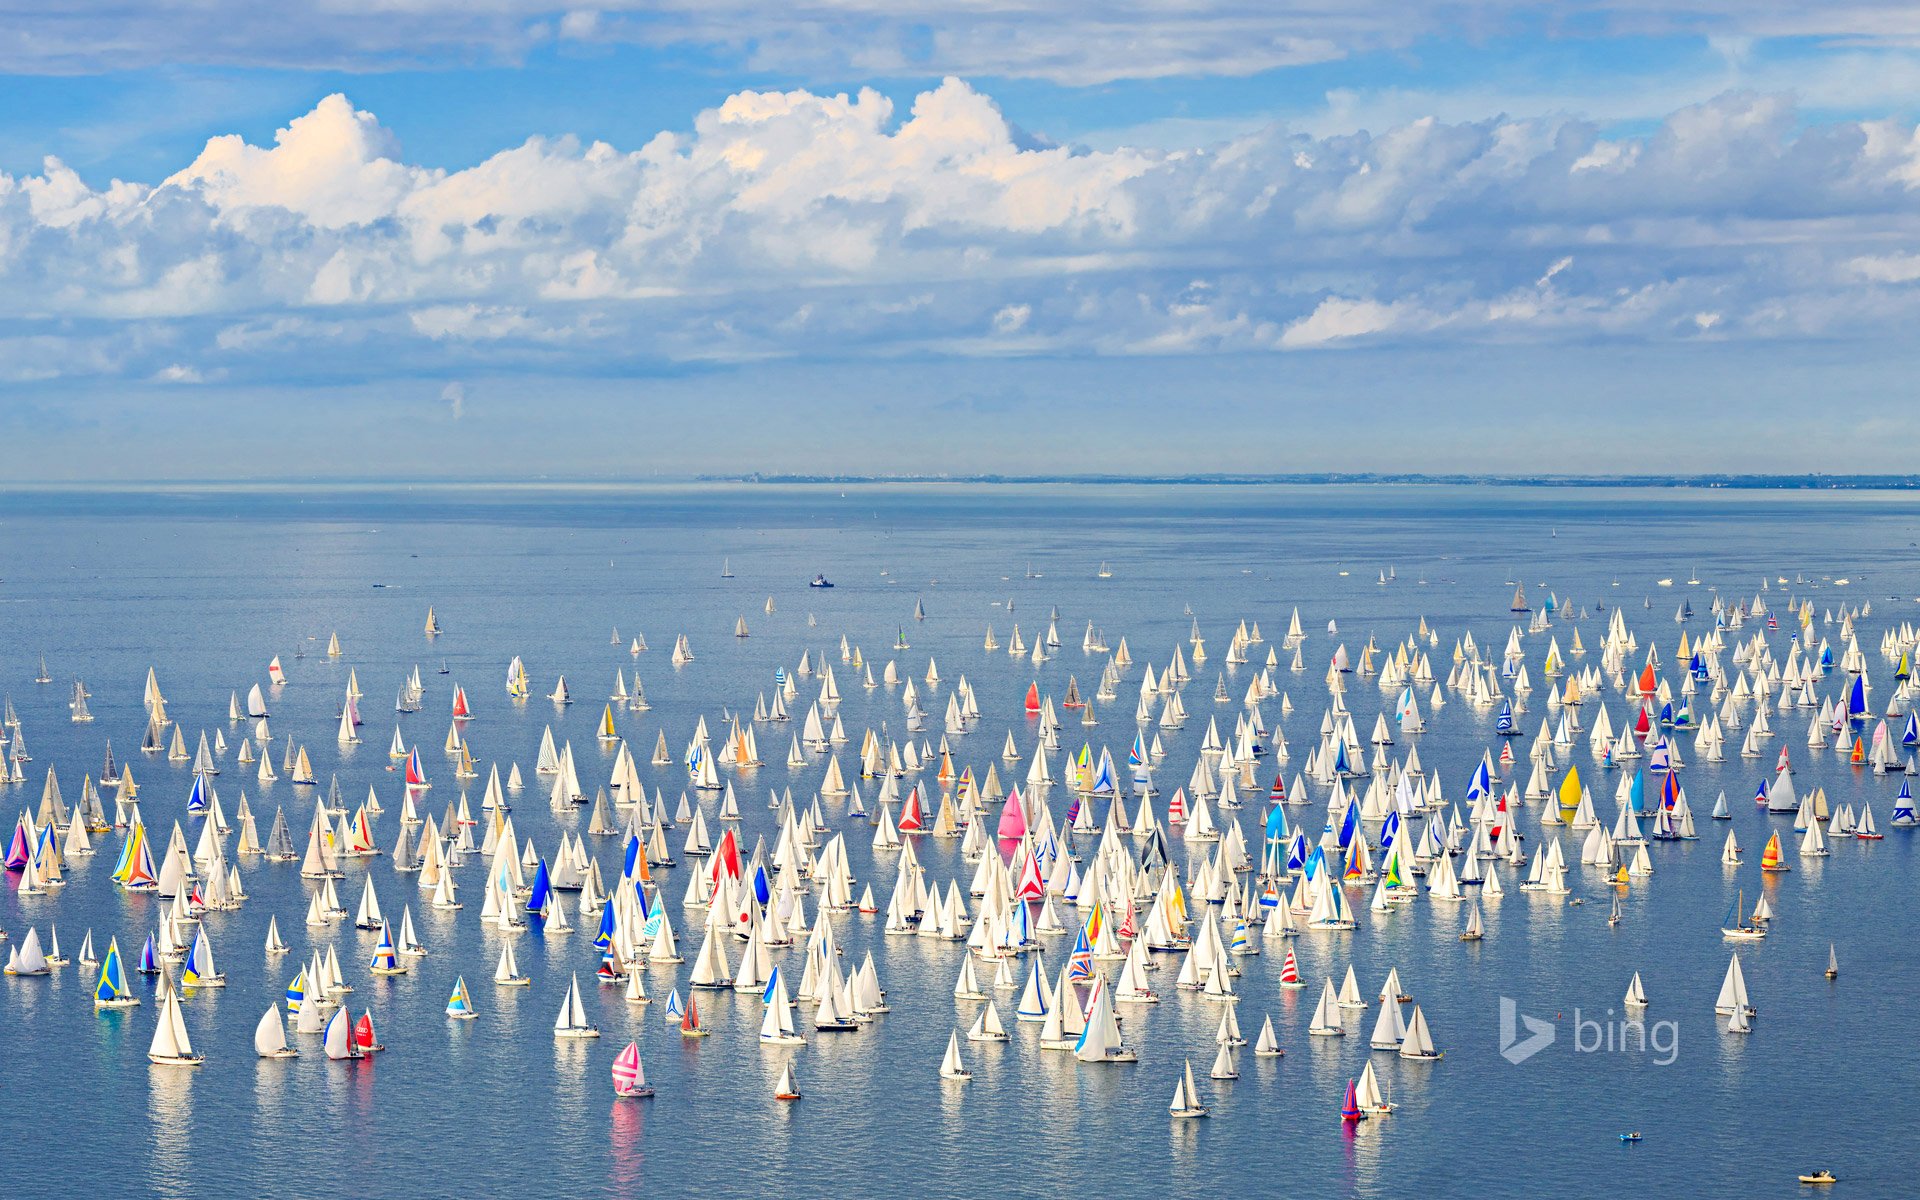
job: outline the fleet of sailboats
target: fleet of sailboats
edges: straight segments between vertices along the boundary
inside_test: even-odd
[[[889,943],[959,957],[940,1080],[972,1081],[962,1042],[993,1072],[997,1045],[1021,1040],[1088,1066],[1182,1059],[1168,1113],[1179,1120],[1210,1115],[1180,1033],[1156,1033],[1145,1048],[1122,1035],[1138,1005],[1214,1006],[1210,1081],[1240,1078],[1240,1000],[1323,979],[1315,1005],[1261,1021],[1251,1059],[1281,1058],[1285,1031],[1364,1059],[1341,1104],[1348,1123],[1393,1113],[1390,1085],[1425,1087],[1445,1055],[1396,966],[1377,991],[1362,985],[1359,943],[1410,910],[1428,914],[1482,956],[1526,926],[1501,911],[1522,902],[1599,923],[1575,907],[1606,895],[1606,924],[1618,929],[1702,821],[1731,821],[1714,871],[1733,892],[1722,936],[1750,944],[1768,936],[1785,872],[1881,839],[1870,800],[1886,799],[1892,831],[1917,826],[1909,783],[1920,747],[1911,669],[1920,629],[1891,626],[1871,662],[1863,604],[1823,636],[1810,603],[1778,602],[1794,640],[1768,639],[1775,598],[1682,603],[1677,646],[1628,626],[1620,610],[1583,627],[1555,593],[1514,583],[1507,632],[1484,643],[1462,629],[1450,650],[1425,620],[1399,637],[1309,634],[1297,609],[1277,647],[1250,621],[1205,638],[1198,617],[1165,657],[1139,664],[1089,619],[1074,673],[1046,664],[1071,650],[1055,613],[1010,627],[1005,741],[956,664],[908,661],[904,619],[873,660],[848,640],[783,660],[763,690],[629,745],[647,700],[624,666],[586,738],[565,675],[543,667],[555,710],[534,721],[532,669],[512,657],[505,688],[516,719],[546,724],[530,776],[482,752],[492,728],[455,683],[446,735],[419,726],[426,690],[417,666],[400,674],[394,732],[365,799],[344,785],[362,737],[358,670],[337,633],[294,683],[275,656],[259,682],[230,690],[224,726],[193,736],[149,672],[140,708],[148,795],[113,756],[74,793],[51,768],[8,839],[5,864],[23,896],[55,905],[75,861],[113,853],[112,880],[152,913],[131,972],[112,931],[97,962],[90,929],[78,955],[103,1021],[153,999],[152,1063],[200,1065],[188,1018],[215,1054],[228,1044],[200,991],[226,986],[230,926],[207,918],[248,901],[242,867],[299,885],[302,908],[284,912],[308,938],[283,993],[253,1027],[257,1058],[295,1059],[297,1039],[317,1037],[326,1060],[349,1062],[379,1051],[370,1009],[354,1019],[336,928],[367,934],[345,957],[396,990],[418,966],[451,1022],[481,1017],[461,965],[501,988],[546,987],[558,1041],[598,1039],[598,1014],[639,1012],[664,991],[663,1016],[686,1038],[738,1035],[723,998],[718,1026],[702,1020],[699,992],[757,1000],[757,1041],[782,1058],[775,1098],[799,1099],[796,1062],[827,1036],[878,1039],[895,1004],[879,980]],[[499,950],[440,972],[407,905],[392,895],[411,876],[431,936],[456,921],[481,926]],[[24,988],[71,966],[50,923],[9,940],[4,971]],[[1852,764],[1861,792],[1827,794],[1772,729],[1804,719],[1808,750]],[[1754,806],[1688,796],[1688,783],[1741,759],[1767,764]],[[1757,1014],[1736,952],[1715,1001],[1729,1033],[1751,1033]],[[1470,724],[1478,749],[1459,764],[1420,761],[1428,727]],[[337,671],[315,744],[295,740],[297,691]],[[610,1063],[616,1098],[652,1096],[633,1040]],[[0,767],[10,785],[30,760],[17,719],[0,728]],[[1326,706],[1310,722],[1295,710],[1311,657],[1325,667]],[[279,993],[287,945],[275,912],[267,918],[263,955]],[[95,722],[87,686],[76,679],[65,701],[72,724]],[[1087,732],[1096,702],[1104,723],[1130,728],[1111,746]],[[523,974],[515,939],[534,928],[545,945]],[[1650,1006],[1639,970],[1622,998],[1634,1015]],[[1751,875],[1735,832],[1741,825],[1763,852]],[[674,665],[698,668],[685,633],[674,639]],[[614,632],[609,645],[637,659],[647,648]],[[513,811],[523,801],[556,817],[551,827]],[[383,911],[374,868],[395,870]],[[1362,684],[1379,685],[1379,712],[1361,706]],[[939,628],[916,599],[910,619]]]

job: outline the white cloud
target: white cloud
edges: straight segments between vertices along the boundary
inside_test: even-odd
[[[1884,283],[1904,283],[1920,280],[1920,254],[1903,253],[1881,256],[1863,256],[1852,260],[1846,265],[1863,279]]]
[[[0,317],[14,333],[88,348],[14,369],[149,379],[182,362],[236,383],[288,376],[334,379],[489,369],[601,375],[664,362],[950,354],[1187,354],[1461,340],[1871,338],[1903,335],[1920,311],[1920,291],[1886,287],[1920,278],[1920,133],[1899,121],[1811,123],[1782,96],[1735,93],[1677,111],[1642,136],[1602,138],[1594,127],[1565,117],[1412,121],[1379,133],[1314,137],[1271,125],[1207,147],[1085,150],[1027,145],[988,96],[950,79],[900,112],[881,94],[743,93],[634,149],[538,137],[452,173],[415,166],[372,115],[330,96],[260,147],[226,135],[157,187],[119,181],[96,190],[54,159],[36,176],[0,176]]]
[[[466,392],[464,384],[457,380],[448,382],[441,391],[441,400],[448,405],[451,418],[456,421],[463,419],[466,399]]]
[[[1286,348],[1309,348],[1385,332],[1393,328],[1402,315],[1396,306],[1368,300],[1353,300],[1340,297],[1327,297],[1307,316],[1289,325],[1279,341]]]

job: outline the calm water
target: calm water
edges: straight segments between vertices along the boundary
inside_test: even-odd
[[[1920,1059],[1895,1030],[1920,982],[1907,918],[1917,870],[1908,830],[1763,880],[1754,864],[1773,819],[1750,802],[1763,762],[1694,763],[1684,772],[1702,840],[1651,846],[1657,873],[1632,887],[1622,927],[1607,928],[1608,890],[1576,868],[1576,905],[1510,888],[1475,947],[1456,941],[1464,910],[1432,903],[1380,917],[1353,891],[1360,929],[1295,940],[1308,991],[1279,990],[1280,952],[1242,960],[1240,1021],[1250,1038],[1271,1013],[1287,1057],[1242,1060],[1238,1082],[1207,1082],[1217,1006],[1155,977],[1165,1003],[1125,1013],[1140,1065],[1097,1070],[1037,1049],[1037,1026],[1014,1024],[1008,1046],[963,1045],[976,1081],[959,1089],[934,1074],[948,1031],[975,1014],[950,998],[960,948],[882,935],[879,917],[834,917],[850,962],[872,949],[895,1011],[854,1035],[811,1038],[797,1056],[806,1099],[778,1106],[770,1085],[789,1053],[757,1045],[758,998],[701,993],[716,1035],[697,1044],[597,984],[585,996],[603,1039],[556,1043],[549,1030],[570,970],[592,973],[591,931],[518,937],[528,990],[491,985],[498,935],[479,926],[479,857],[462,870],[468,909],[436,914],[386,856],[350,863],[339,893],[351,909],[369,872],[391,916],[410,901],[430,955],[396,980],[367,974],[371,938],[343,922],[327,930],[389,1050],[368,1063],[329,1064],[310,1040],[293,1063],[256,1060],[250,1031],[311,948],[298,865],[242,862],[249,903],[205,920],[230,986],[191,997],[185,1018],[208,1065],[192,1073],[148,1066],[154,1005],[101,1017],[90,1006],[91,970],[0,981],[1,1133],[16,1179],[111,1179],[123,1190],[181,1196],[495,1194],[1086,1194],[1623,1194],[1685,1186],[1699,1195],[1792,1194],[1798,1170],[1831,1164],[1849,1195],[1906,1193],[1899,1127]],[[820,487],[482,494],[427,492],[0,495],[0,687],[17,706],[33,759],[11,807],[34,807],[51,764],[70,804],[109,740],[132,765],[155,837],[184,817],[188,767],[139,753],[142,679],[151,665],[191,743],[281,655],[292,681],[272,702],[275,735],[299,739],[352,803],[374,786],[389,807],[376,839],[391,848],[400,789],[384,753],[401,673],[421,663],[429,692],[401,729],[428,754],[434,812],[459,790],[439,748],[455,681],[479,709],[466,734],[478,760],[531,769],[543,727],[572,742],[590,793],[612,764],[592,732],[616,669],[638,668],[653,710],[618,717],[647,781],[675,804],[686,774],[645,762],[660,730],[678,754],[698,717],[751,708],[777,668],[848,639],[918,680],[933,656],[945,681],[924,704],[936,718],[964,672],[985,712],[955,758],[983,773],[1010,729],[1026,754],[1035,732],[1017,708],[1029,682],[1093,690],[1102,661],[1077,649],[1089,619],[1158,671],[1198,618],[1212,657],[1187,688],[1188,726],[1164,737],[1163,791],[1189,776],[1208,717],[1238,712],[1211,699],[1233,625],[1249,618],[1276,643],[1297,604],[1309,631],[1306,673],[1276,672],[1297,711],[1263,706],[1302,764],[1326,705],[1327,618],[1350,647],[1404,637],[1423,615],[1449,646],[1466,631],[1495,653],[1507,637],[1510,579],[1552,588],[1572,606],[1614,605],[1670,661],[1682,597],[1705,619],[1713,586],[1742,600],[1782,573],[1820,610],[1873,602],[1860,634],[1880,702],[1893,686],[1879,634],[1920,614],[1920,511],[1909,496],[1553,490]],[[1429,1065],[1368,1053],[1365,1036],[1307,1037],[1319,980],[1353,963],[1369,996],[1393,965],[1424,1008],[1446,1059]],[[115,835],[51,897],[0,894],[0,928],[56,923],[70,955],[87,929],[137,950],[159,905],[111,886]],[[1716,1029],[1711,1006],[1729,955],[1718,922],[1738,887],[1772,898],[1775,933],[1741,952],[1760,1020],[1746,1039]],[[1577,1052],[1572,1017],[1607,1019],[1636,969],[1678,1037],[1678,1055]],[[825,764],[782,765],[795,723],[758,734],[767,766],[737,775],[747,842],[773,835],[768,789],[811,799]],[[1454,801],[1493,735],[1491,716],[1455,699],[1417,743]],[[1808,785],[1886,818],[1897,784],[1804,749],[1805,714],[1775,720]],[[229,810],[244,789],[265,832],[277,804],[302,828],[313,789],[259,783],[227,753],[218,787]],[[1499,997],[1560,1023],[1554,1046],[1519,1066],[1498,1054]],[[1401,1110],[1349,1133],[1336,1118],[1342,1087],[1371,1056]],[[1139,664],[1093,730],[1069,720],[1062,743],[1127,752]],[[1041,668],[980,648],[985,627],[1036,636],[1057,605],[1065,648]],[[838,666],[848,730],[903,726],[898,689],[863,690]],[[517,831],[546,853],[587,814],[557,818],[533,787],[514,798]],[[639,1039],[657,1099],[614,1103],[606,1068],[627,1039]],[[854,871],[885,900],[893,855],[875,865],[868,826],[828,803],[829,823],[848,831]],[[1170,1123],[1165,1107],[1182,1057],[1193,1056],[1213,1120]],[[363,745],[336,745],[337,704],[350,668],[365,688]],[[1750,866],[1719,865],[1724,825],[1705,816],[1725,788]],[[956,841],[920,841],[933,880],[970,877]],[[1348,698],[1363,738],[1388,696],[1357,677]],[[537,698],[510,704],[500,684],[513,654],[528,661]],[[452,1023],[441,1007],[464,972],[481,1017]],[[65,703],[74,676],[91,687],[94,725],[70,724]],[[685,866],[665,886],[690,957],[700,918],[679,908]],[[1615,776],[1595,774],[1583,741],[1574,754],[1608,819]],[[259,948],[274,914],[294,952],[269,964]],[[581,702],[563,711],[541,698],[561,672]],[[588,839],[610,880],[619,874],[616,839]],[[652,646],[636,660],[608,642],[613,627]],[[683,967],[650,970],[655,997],[686,980]],[[676,671],[667,651],[683,632],[698,658]],[[430,645],[420,631],[429,603],[448,631]],[[1046,940],[1048,970],[1061,966],[1071,934]],[[1844,968],[1837,985],[1821,978],[1830,939]],[[31,682],[44,651],[56,684]],[[1254,834],[1263,805],[1233,814]],[[1536,682],[1544,636],[1527,647]],[[1541,839],[1533,804],[1519,827]]]

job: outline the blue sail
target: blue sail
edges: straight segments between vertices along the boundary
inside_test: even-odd
[[[544,912],[551,890],[550,879],[546,861],[542,858],[538,864],[530,895],[526,905],[526,912],[535,913]]]
[[[1281,805],[1275,804],[1266,818],[1265,827],[1265,837],[1269,840],[1284,840],[1287,835],[1287,826],[1284,811]]]
[[[1379,841],[1379,847],[1383,853],[1389,849],[1397,837],[1402,825],[1401,815],[1397,808],[1389,812],[1383,824]]]
[[[1303,870],[1309,855],[1308,846],[1303,832],[1295,831],[1288,845],[1286,864],[1289,871]]]
[[[1344,850],[1351,846],[1354,837],[1359,827],[1358,804],[1349,804],[1343,817],[1339,834],[1339,846]]]

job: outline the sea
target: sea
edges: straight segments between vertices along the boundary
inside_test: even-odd
[[[593,924],[513,935],[527,989],[492,984],[501,933],[480,923],[481,856],[459,869],[466,909],[437,912],[388,855],[348,861],[337,890],[350,911],[370,880],[390,918],[408,904],[430,953],[397,978],[369,974],[373,937],[345,921],[310,931],[299,864],[238,859],[249,900],[203,920],[228,986],[187,993],[184,1017],[204,1067],[152,1067],[153,981],[133,975],[143,1006],[96,1016],[88,968],[0,980],[0,1158],[17,1193],[205,1197],[472,1196],[1758,1196],[1799,1194],[1798,1173],[1830,1167],[1848,1196],[1912,1195],[1909,1114],[1920,1056],[1899,1029],[1920,982],[1911,905],[1920,874],[1912,830],[1886,826],[1900,781],[1806,746],[1810,709],[1775,710],[1765,757],[1710,762],[1676,737],[1699,839],[1651,844],[1654,872],[1621,891],[1577,860],[1581,833],[1540,826],[1538,801],[1516,810],[1528,853],[1556,836],[1569,854],[1571,896],[1526,892],[1509,864],[1478,944],[1459,941],[1467,906],[1428,902],[1380,915],[1352,888],[1353,932],[1308,931],[1238,960],[1238,1021],[1249,1040],[1271,1016],[1285,1057],[1238,1056],[1239,1079],[1209,1080],[1219,1003],[1173,986],[1177,960],[1156,955],[1159,1005],[1122,1007],[1137,1065],[1081,1066],[1012,1017],[1017,993],[996,994],[1010,1042],[962,1043],[970,1084],[937,1077],[947,1039],[979,1010],[952,997],[959,944],[885,934],[879,915],[832,916],[849,967],[871,952],[892,1010],[851,1034],[816,1034],[803,1007],[804,1048],[762,1048],[758,995],[700,992],[712,1037],[684,1040],[662,1010],[691,967],[648,967],[648,1007],[594,982]],[[692,791],[682,757],[701,717],[717,738],[810,655],[833,666],[852,743],[833,748],[851,780],[861,736],[908,737],[902,685],[867,688],[840,646],[916,682],[928,729],[913,736],[978,774],[1023,780],[1039,735],[1024,695],[1093,694],[1109,655],[1081,649],[1088,626],[1133,655],[1115,699],[1065,716],[1053,773],[1083,745],[1125,766],[1142,669],[1186,661],[1185,726],[1162,730],[1155,813],[1191,775],[1210,722],[1229,735],[1260,670],[1284,693],[1260,704],[1270,746],[1236,820],[1257,850],[1274,774],[1292,782],[1320,737],[1335,647],[1396,649],[1425,622],[1443,681],[1465,637],[1496,662],[1516,629],[1535,688],[1518,707],[1517,784],[1546,710],[1548,640],[1597,649],[1616,611],[1677,689],[1679,639],[1710,636],[1721,611],[1760,600],[1779,620],[1726,631],[1721,660],[1758,635],[1783,663],[1796,636],[1841,656],[1850,612],[1878,715],[1896,690],[1882,638],[1920,619],[1920,503],[1909,493],[1622,487],[706,484],[621,487],[194,487],[0,491],[0,683],[31,758],[0,804],[33,812],[52,768],[70,805],[111,748],[131,769],[156,843],[178,822],[195,845],[190,765],[140,751],[149,668],[188,742],[224,733],[215,788],[229,814],[244,793],[263,834],[280,807],[298,837],[334,778],[349,806],[377,795],[376,841],[391,850],[403,793],[387,748],[395,727],[425,758],[432,814],[517,763],[529,786],[509,796],[517,835],[544,855],[588,825],[586,808],[554,813],[534,764],[544,730],[572,748],[588,795],[608,782],[614,748],[594,735],[618,673],[639,678],[651,707],[613,718],[670,813],[685,792],[718,838],[720,793]],[[303,1036],[296,1061],[257,1059],[252,1029],[315,946],[330,942],[387,1049],[361,1062],[330,1062]],[[139,951],[162,902],[112,885],[118,830],[45,897],[0,890],[0,929]],[[1394,967],[1445,1057],[1418,1063],[1368,1049],[1377,1000],[1336,1039],[1306,1033],[1321,984],[1353,967],[1369,1001]],[[721,770],[740,803],[743,847],[776,839],[770,797],[813,803],[827,758],[785,763],[819,679],[799,679],[792,721],[754,726],[765,765]],[[1500,753],[1494,710],[1418,689],[1427,732],[1397,735],[1458,809],[1483,755]],[[1753,802],[1785,745],[1798,789],[1875,813],[1885,840],[1834,839],[1830,858],[1800,858],[1790,822]],[[227,710],[256,683],[267,693],[276,764],[290,739],[308,748],[320,785],[263,784],[234,758],[247,731]],[[873,825],[828,796],[821,809],[884,908],[900,852],[872,849]],[[1356,1125],[1339,1118],[1345,1087],[1370,1059],[1397,1111]],[[1758,1014],[1751,1035],[1728,1034],[1713,1002],[1736,951]],[[482,778],[460,781],[443,751],[455,684],[473,701],[465,732]],[[1577,766],[1609,824],[1623,770],[1600,766],[1582,738],[1552,769]],[[1764,895],[1776,914],[1768,937],[1736,947],[1719,933],[1730,905]],[[935,884],[972,879],[959,841],[914,836],[915,852]],[[1363,740],[1399,696],[1356,672],[1343,693]],[[654,1099],[615,1100],[608,1068],[627,1042],[638,1042]],[[697,950],[703,914],[681,906],[691,859],[660,874],[685,955]],[[576,971],[598,1041],[555,1040],[553,1018]],[[1211,1118],[1171,1121],[1167,1103],[1188,1060]],[[979,697],[981,720],[949,736],[940,719],[963,676]],[[1330,790],[1310,781],[1287,822],[1319,837]],[[362,688],[360,743],[335,740],[350,675]],[[1039,666],[1004,649],[1016,627],[1029,646],[1056,626],[1061,645]],[[1516,587],[1553,610],[1544,633],[1507,611]],[[426,686],[420,712],[396,714],[393,699],[416,666]],[[1758,853],[1778,830],[1793,871],[1762,876]],[[463,974],[479,1019],[453,1022],[442,1009]],[[1621,997],[1638,971],[1652,1003],[1630,1029]],[[608,880],[619,876],[619,839],[586,837]],[[503,686],[515,655],[532,674],[532,698],[514,701]],[[1049,977],[1065,963],[1072,932],[1039,938]],[[1299,672],[1279,642],[1297,609],[1306,635]],[[1241,666],[1224,662],[1240,623],[1262,633]],[[772,1083],[791,1061],[805,1096],[778,1104]],[[1631,710],[1610,679],[1598,702],[1619,726]],[[270,960],[261,947],[272,916],[294,952]],[[91,724],[68,719],[74,680],[90,691]],[[1288,945],[1309,987],[1278,987]],[[1743,867],[1719,862],[1729,828],[1747,852]],[[1502,1054],[1519,1037],[1553,1031],[1531,1055]],[[1045,798],[1057,825],[1073,797],[1059,784]],[[1836,667],[1814,687],[1838,697],[1851,678]],[[1191,851],[1174,829],[1167,843],[1183,873]],[[648,761],[663,732],[675,763]],[[546,698],[563,674],[576,703]],[[803,953],[776,956],[797,983]],[[1707,817],[1724,791],[1732,820]],[[683,634],[693,661],[668,661]]]

